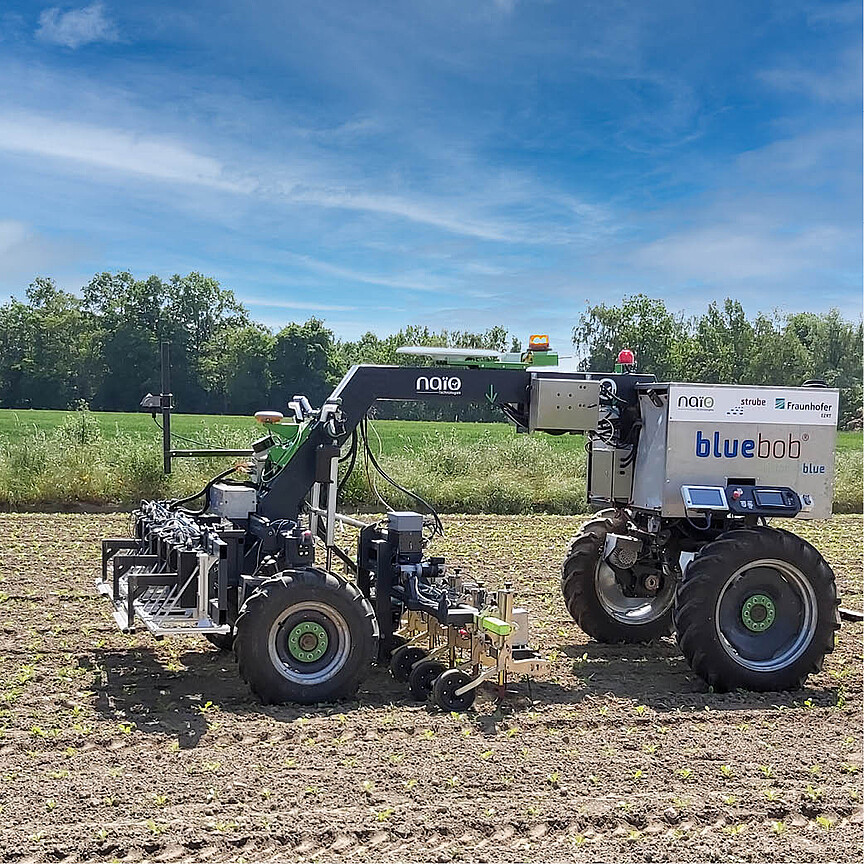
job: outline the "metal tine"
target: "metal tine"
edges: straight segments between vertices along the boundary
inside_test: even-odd
[[[176,603],[191,583],[193,579],[197,578],[198,570],[197,566],[192,572],[187,580],[177,593],[176,597],[169,608],[164,614],[165,616],[170,615],[173,610],[176,606]]]

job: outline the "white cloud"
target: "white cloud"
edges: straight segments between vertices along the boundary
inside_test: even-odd
[[[27,239],[28,233],[26,226],[20,222],[12,220],[4,220],[0,222],[0,256],[7,256],[13,248],[19,245]]]
[[[282,198],[290,203],[330,209],[339,209],[410,221],[459,236],[495,242],[555,245],[595,239],[609,216],[601,209],[529,182],[516,182],[491,179],[449,201],[419,194],[411,198],[326,181],[326,173],[342,174],[338,166],[328,165],[326,153],[316,158],[300,157],[290,169],[291,175],[308,179],[286,182],[273,179],[286,171],[286,167],[255,166],[254,157],[231,164],[201,153],[169,136],[150,135],[94,124],[67,121],[46,115],[0,110],[0,150],[56,158],[174,183],[204,186],[220,191]],[[498,216],[507,207],[526,212],[530,219],[520,222]],[[439,284],[408,284],[403,279],[391,286],[435,291]],[[362,280],[389,285],[384,279]]]
[[[239,297],[240,301],[249,306],[284,309],[290,310],[336,312],[354,311],[358,307],[347,305],[336,305],[320,303],[296,301],[289,301],[266,299],[251,297]]]
[[[224,166],[216,159],[199,154],[165,137],[145,136],[111,128],[62,121],[33,114],[0,112],[0,150],[65,159],[106,169],[125,172],[160,180],[201,185],[226,191],[248,192],[255,186],[250,180],[227,178]]]
[[[394,288],[421,291],[439,291],[452,287],[443,280],[428,276],[419,279],[412,275],[386,276],[371,274],[322,261],[308,256],[289,252],[282,255],[293,263],[324,274],[344,279],[348,281]]]
[[[65,268],[69,265],[79,262],[90,250],[82,244],[69,239],[50,238],[34,230],[29,224],[16,220],[0,220],[0,285],[17,290],[30,281],[38,274],[48,275],[56,268]]]
[[[644,246],[635,256],[638,263],[670,273],[679,279],[689,279],[716,284],[735,285],[751,282],[782,284],[793,277],[799,276],[811,267],[822,263],[840,250],[848,239],[842,232],[830,226],[819,226],[799,232],[772,230],[773,226],[754,219],[742,219],[741,223],[698,229],[672,236]]]
[[[532,234],[528,234],[519,227],[499,224],[489,220],[465,218],[454,214],[446,205],[404,199],[393,195],[357,192],[337,189],[306,187],[296,187],[288,193],[292,200],[324,207],[345,209],[395,217],[441,229],[459,235],[500,242],[531,242]]]
[[[36,32],[36,37],[40,40],[74,49],[93,42],[117,42],[119,38],[116,26],[107,16],[101,3],[96,2],[82,8],[63,11],[58,7],[52,7],[43,11],[39,18],[39,27]]]
[[[758,73],[758,78],[770,86],[778,90],[802,94],[820,103],[861,102],[861,54],[859,50],[842,52],[831,70],[816,70],[794,64],[770,69]]]

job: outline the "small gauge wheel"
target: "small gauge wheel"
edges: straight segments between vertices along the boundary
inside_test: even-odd
[[[456,691],[470,683],[472,679],[469,675],[457,669],[450,669],[443,672],[435,681],[432,692],[434,704],[444,711],[462,712],[467,711],[473,704],[476,694],[476,687],[461,694],[457,695]]]
[[[419,661],[427,657],[428,653],[426,650],[420,647],[411,645],[403,645],[395,650],[391,656],[389,667],[391,673],[395,680],[401,683],[407,683],[413,666]]]
[[[447,668],[443,662],[429,658],[424,658],[413,665],[408,680],[409,689],[413,697],[419,701],[426,701],[432,692],[435,681]]]

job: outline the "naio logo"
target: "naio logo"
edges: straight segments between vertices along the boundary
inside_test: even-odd
[[[461,379],[457,376],[444,376],[435,375],[431,376],[419,376],[416,381],[416,392],[421,393],[425,392],[442,394],[447,395],[453,395],[461,393],[462,385]]]
[[[714,398],[709,395],[681,395],[678,399],[677,404],[678,408],[698,410],[709,410],[713,409],[715,402]]]

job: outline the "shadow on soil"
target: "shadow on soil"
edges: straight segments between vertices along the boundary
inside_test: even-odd
[[[96,694],[95,708],[104,716],[119,723],[134,723],[139,731],[175,737],[181,749],[194,748],[208,729],[215,712],[264,716],[280,722],[292,722],[301,717],[321,717],[370,707],[413,704],[405,687],[395,682],[383,669],[374,668],[353,701],[306,706],[290,705],[264,706],[253,697],[239,676],[231,654],[212,650],[188,651],[178,658],[178,670],[168,669],[151,648],[122,651],[99,650],[79,658],[78,664],[92,673],[92,689]],[[716,711],[776,710],[803,706],[807,699],[812,706],[836,705],[837,689],[809,687],[791,692],[754,693],[741,691],[724,694],[708,693],[703,682],[692,674],[672,641],[651,645],[559,645],[558,652],[573,659],[572,686],[541,679],[514,683],[502,706],[508,712],[530,709],[538,704],[573,705],[610,695],[662,712],[687,714],[708,709]]]
[[[534,688],[546,701],[564,703],[578,702],[592,696],[611,694],[623,699],[629,699],[662,712],[677,712],[709,709],[731,711],[754,710],[771,710],[800,707],[808,700],[810,705],[820,707],[836,705],[838,688],[806,686],[795,691],[755,692],[741,690],[728,693],[716,693],[709,691],[705,683],[692,672],[671,638],[649,645],[610,645],[591,642],[579,646],[559,645],[557,651],[573,660],[572,672],[584,685],[575,689],[560,687],[541,681],[535,683]]]
[[[78,665],[92,674],[91,690],[96,694],[94,708],[105,717],[118,723],[134,723],[139,731],[176,737],[181,749],[194,748],[210,727],[210,721],[216,712],[265,716],[281,722],[291,722],[303,717],[348,713],[363,707],[392,705],[407,701],[406,688],[396,682],[383,670],[375,668],[361,686],[356,699],[344,702],[313,705],[262,705],[251,693],[239,675],[232,654],[202,647],[200,651],[187,651],[177,659],[178,670],[169,669],[152,649],[96,650],[78,658]]]

